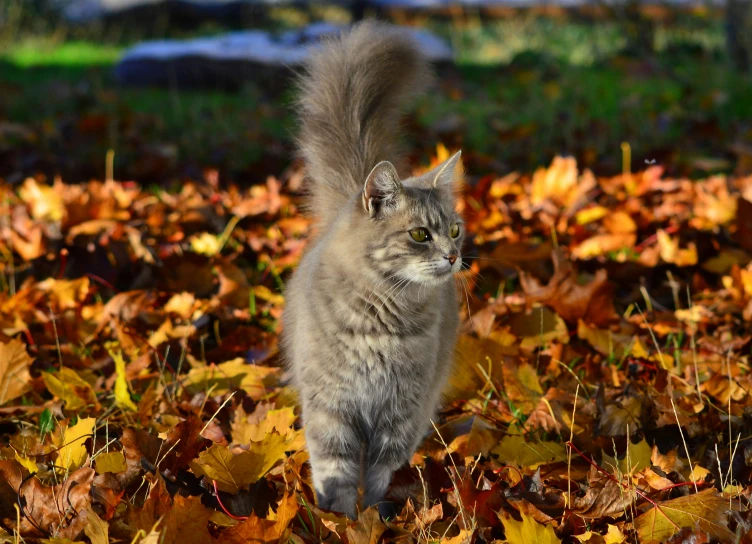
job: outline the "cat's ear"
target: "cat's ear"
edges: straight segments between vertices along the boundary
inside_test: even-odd
[[[376,216],[380,211],[394,202],[403,189],[398,173],[390,161],[382,161],[375,166],[367,177],[364,187],[363,194],[363,204],[364,208],[369,214],[372,217]]]
[[[461,151],[458,151],[451,157],[442,164],[437,167],[429,174],[432,188],[447,190],[452,194],[463,178],[464,170],[463,164],[461,158]]]

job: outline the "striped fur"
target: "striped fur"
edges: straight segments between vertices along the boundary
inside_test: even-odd
[[[459,252],[465,231],[455,209],[454,190],[462,175],[459,153],[424,176],[400,179],[390,162],[378,162],[390,157],[398,119],[396,112],[411,87],[419,88],[429,70],[413,44],[402,34],[385,25],[366,23],[354,28],[351,33],[326,45],[314,58],[303,81],[301,146],[309,168],[314,213],[322,220],[322,233],[313,241],[288,285],[282,342],[286,360],[301,398],[314,485],[320,506],[356,517],[359,484],[364,486],[363,508],[378,503],[383,514],[386,510],[382,502],[394,470],[409,461],[420,440],[428,432],[452,361],[458,323],[456,288],[452,277],[462,267]],[[433,239],[419,244],[408,232],[418,227],[426,228]],[[458,237],[449,233],[455,223],[460,225]]]

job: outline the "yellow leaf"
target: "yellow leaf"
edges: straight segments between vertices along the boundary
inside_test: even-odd
[[[16,338],[6,343],[0,343],[0,406],[4,405],[5,403],[22,395],[29,391],[30,387],[29,383],[31,379],[29,372],[29,367],[32,361],[26,350],[26,347],[22,341]]]
[[[579,338],[586,341],[601,354],[608,356],[614,356],[617,360],[621,360],[626,355],[631,355],[638,358],[646,358],[649,354],[638,338],[630,335],[615,333],[609,330],[601,329],[590,326],[579,320],[577,334]]]
[[[23,466],[32,474],[38,472],[38,467],[36,462],[32,459],[22,456],[16,451],[15,454],[15,459]]]
[[[287,440],[287,451],[292,451],[300,449],[304,446],[304,439],[302,431],[295,430],[293,426],[297,418],[292,407],[286,407],[268,411],[259,423],[249,423],[245,413],[240,406],[231,427],[233,444],[245,444],[264,440],[265,436],[275,430]]]
[[[38,220],[59,221],[63,218],[65,210],[62,194],[53,188],[46,185],[40,185],[32,178],[27,178],[19,191],[19,195],[22,201],[30,206],[31,213],[34,218]]]
[[[132,411],[137,411],[138,409],[131,399],[126,378],[126,364],[121,351],[111,351],[109,352],[115,363],[116,381],[115,380],[114,390],[116,403],[122,408],[126,408]]]
[[[628,439],[627,451],[624,457],[620,459],[616,459],[603,452],[601,466],[611,470],[618,471],[619,474],[632,474],[646,468],[651,466],[652,449],[648,444],[644,439],[635,445]]]
[[[545,464],[552,461],[566,461],[567,457],[565,447],[561,444],[554,442],[547,441],[533,442],[526,442],[522,436],[518,435],[509,435],[504,437],[498,445],[492,449],[492,453],[499,456],[500,460],[505,463],[514,465],[520,468],[529,468],[534,469],[541,465]]]
[[[99,517],[94,510],[89,510],[87,517],[87,523],[84,528],[84,532],[90,539],[92,544],[109,544],[108,527],[108,523]]]
[[[655,507],[644,513],[634,520],[634,527],[637,533],[638,541],[642,544],[655,544],[667,541],[674,534],[684,527],[690,527],[697,528],[722,541],[734,540],[734,534],[728,529],[726,512],[729,508],[730,502],[718,494],[715,489],[709,489],[695,494],[677,498],[659,504],[660,510]]]
[[[88,295],[90,284],[89,279],[85,276],[79,279],[71,280],[49,278],[37,284],[34,289],[47,294],[55,310],[60,311],[75,309],[83,302]]]
[[[58,457],[55,463],[60,472],[70,471],[81,467],[87,459],[88,453],[85,446],[85,441],[89,438],[93,436],[96,422],[95,418],[85,418],[80,420],[74,425],[67,428],[63,434],[62,444],[58,451]]]
[[[81,409],[90,404],[98,406],[98,402],[95,394],[90,384],[82,378],[73,370],[67,367],[63,367],[58,373],[47,372],[42,374],[43,381],[50,393],[64,401],[67,409],[74,411]]]
[[[123,453],[118,451],[112,451],[114,452],[103,453],[96,456],[95,460],[95,468],[97,473],[101,474],[109,472],[112,473],[120,473],[125,471],[127,467],[125,457]]]
[[[204,232],[199,235],[195,236],[191,239],[191,248],[194,252],[205,255],[210,257],[216,255],[220,251],[222,243],[218,236],[205,232]]]
[[[705,480],[706,476],[711,472],[698,464],[694,464],[691,472],[689,476],[689,480],[695,482],[699,482]]]
[[[277,380],[278,368],[265,367],[248,363],[242,358],[237,358],[230,361],[216,365],[211,365],[192,369],[188,374],[184,382],[185,389],[191,394],[207,390],[213,387],[213,394],[220,395],[227,393],[231,390],[243,389],[253,400],[259,400],[267,394],[267,388],[274,386]]]
[[[279,433],[275,432],[266,435],[261,442],[252,442],[249,449],[237,455],[233,455],[228,448],[216,444],[199,454],[199,458],[190,463],[191,468],[197,476],[205,476],[211,480],[216,480],[219,488],[224,491],[235,493],[260,479],[280,460],[285,458],[285,451],[287,451],[287,442]]]
[[[672,239],[666,231],[659,229],[657,232],[657,237],[661,258],[666,262],[675,264],[678,266],[691,266],[697,264],[698,259],[696,247],[693,243],[689,244],[688,249],[679,249],[679,238]]]
[[[623,533],[618,527],[614,525],[608,524],[608,529],[607,533],[604,538],[606,544],[620,544],[626,540],[626,537]]]
[[[556,535],[551,525],[543,525],[537,522],[531,517],[521,512],[522,521],[518,522],[512,518],[505,518],[499,515],[505,529],[506,541],[512,544],[558,544],[562,542]]]
[[[593,206],[579,211],[575,216],[576,222],[580,225],[584,225],[601,219],[609,214],[609,210],[602,206]]]

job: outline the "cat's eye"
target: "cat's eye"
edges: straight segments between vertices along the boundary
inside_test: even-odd
[[[411,230],[410,229],[409,233],[413,240],[417,242],[425,242],[430,240],[430,235],[426,228],[415,228]]]
[[[460,227],[458,223],[454,223],[450,228],[450,235],[452,238],[456,238],[459,236],[460,232]]]

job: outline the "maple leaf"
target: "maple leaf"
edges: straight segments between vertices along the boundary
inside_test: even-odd
[[[653,544],[663,542],[684,527],[698,527],[703,531],[721,540],[733,539],[734,535],[728,527],[727,511],[734,508],[732,503],[718,494],[715,489],[708,489],[692,495],[681,497],[660,503],[634,520],[634,526],[641,544]]]
[[[243,358],[237,358],[218,365],[213,365],[192,369],[184,380],[184,386],[188,391],[193,392],[212,389],[215,394],[223,394],[235,389],[243,389],[251,398],[259,399],[266,394],[266,388],[276,383],[276,376],[279,372],[278,368],[266,367],[247,363]]]
[[[557,537],[551,525],[542,525],[531,517],[521,513],[522,521],[517,521],[510,517],[502,516],[500,513],[499,517],[503,523],[507,542],[513,543],[524,543],[557,544],[561,543],[561,539]]]
[[[72,411],[79,410],[89,405],[94,405],[95,410],[99,410],[99,404],[93,389],[91,385],[72,369],[67,367],[62,367],[58,373],[47,372],[43,373],[42,377],[45,384],[50,393],[59,398],[64,402],[67,409]]]
[[[88,454],[85,444],[86,440],[93,437],[96,420],[93,418],[78,419],[76,424],[67,428],[62,436],[61,444],[57,451],[58,455],[56,462],[56,466],[60,472],[66,472],[82,466],[87,458]]]
[[[553,160],[549,168],[540,168],[534,173],[531,188],[530,200],[533,205],[539,205],[546,200],[550,200],[566,208],[571,209],[584,202],[588,192],[595,187],[596,181],[593,175],[587,170],[579,177],[576,161],[573,157],[561,157],[557,156]]]
[[[94,469],[82,468],[71,473],[63,482],[55,486],[46,486],[37,477],[29,477],[25,470],[15,461],[0,461],[0,507],[0,521],[6,527],[15,527],[17,514],[11,505],[20,503],[24,505],[24,514],[21,518],[21,526],[17,529],[23,534],[40,537],[40,532],[56,535],[60,538],[75,538],[82,532],[87,523],[91,502],[91,488],[95,475]],[[12,493],[13,499],[6,502],[4,496],[6,492],[3,487]],[[61,512],[73,513],[73,515],[61,515]]]
[[[124,472],[127,468],[126,459],[122,452],[114,451],[98,454],[94,460],[97,474],[101,474],[109,472],[114,473],[119,473]]]
[[[241,523],[222,532],[218,540],[219,544],[245,544],[250,542],[257,543],[272,543],[280,542],[287,528],[298,512],[298,505],[295,493],[290,493],[283,496],[274,515],[274,519],[263,519],[253,515]]]
[[[39,184],[32,178],[27,178],[24,182],[19,192],[21,199],[30,205],[32,215],[35,219],[45,221],[58,221],[62,220],[65,214],[65,208],[61,193],[55,188]]]
[[[287,442],[283,436],[275,431],[266,435],[262,441],[250,443],[249,449],[235,455],[226,447],[216,444],[201,452],[198,459],[190,463],[190,467],[197,476],[205,476],[211,480],[216,480],[219,490],[235,493],[255,482],[266,474],[279,460],[284,459],[287,446]]]
[[[543,286],[535,279],[524,273],[520,273],[520,282],[527,298],[531,302],[539,302],[549,306],[567,321],[575,323],[580,319],[592,324],[599,325],[610,323],[616,316],[613,304],[613,287],[607,282],[607,272],[599,269],[590,283],[585,285],[579,285],[576,280],[576,276],[570,262],[566,260],[560,251],[553,251],[554,273],[547,286]]]
[[[378,511],[374,508],[369,508],[359,515],[357,522],[354,526],[348,527],[346,533],[349,541],[353,544],[378,544],[382,535],[386,530],[386,526],[381,520]]]
[[[5,343],[0,341],[0,406],[24,394],[30,390],[29,383],[31,379],[29,370],[32,360],[28,354],[25,345],[17,338]]]
[[[554,461],[566,461],[567,457],[566,451],[563,445],[555,442],[543,441],[538,442],[534,441],[530,442],[526,441],[521,435],[507,435],[502,440],[492,451],[497,456],[505,463],[511,463],[521,468],[525,468],[534,469],[543,464]]]

